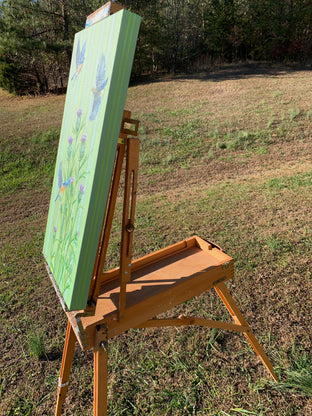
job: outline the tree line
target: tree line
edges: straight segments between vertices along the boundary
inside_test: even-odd
[[[158,72],[194,71],[211,67],[216,62],[255,61],[310,62],[312,55],[312,0],[124,0],[123,3],[127,9],[139,14],[143,18],[140,31],[132,74],[132,78],[139,78],[143,75]],[[66,88],[71,57],[74,34],[84,27],[86,16],[102,5],[104,1],[88,0],[2,0],[0,4],[0,86],[11,92],[21,93],[30,92],[43,93]]]

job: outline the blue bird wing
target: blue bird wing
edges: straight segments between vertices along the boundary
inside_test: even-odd
[[[90,116],[89,118],[91,121],[95,119],[97,115],[101,102],[101,92],[104,88],[106,85],[108,81],[108,77],[106,77],[106,63],[104,55],[102,54],[99,62],[97,67],[96,80],[96,85],[93,91],[94,95],[92,111]]]
[[[78,68],[80,63],[80,53],[81,55],[80,48],[80,40],[79,38],[76,52],[76,68]]]
[[[85,41],[82,48],[80,52],[79,61],[79,62],[78,66],[84,62],[85,57],[86,45],[86,41]]]
[[[105,86],[108,80],[108,79],[106,76],[106,64],[104,55],[102,54],[97,68],[96,83],[96,89],[97,91],[101,91]]]
[[[71,182],[71,178],[69,178],[69,179],[65,181],[62,185],[65,187],[67,187]]]
[[[86,40],[84,43],[82,47],[82,49],[80,49],[80,40],[79,38],[76,53],[76,71],[78,70],[79,66],[83,64],[85,58],[86,44]],[[74,78],[77,74],[77,72],[76,72],[73,77]]]
[[[99,88],[100,91],[103,90],[107,83],[108,79],[108,76],[102,83],[100,86],[100,90]]]
[[[89,117],[91,121],[95,120],[96,117],[101,103],[101,96],[100,94],[96,92],[94,95],[94,98],[92,110],[90,117]]]

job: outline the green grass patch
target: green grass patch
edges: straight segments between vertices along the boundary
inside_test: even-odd
[[[267,185],[267,189],[273,191],[287,189],[296,190],[300,188],[301,187],[308,187],[312,185],[312,171],[307,173],[297,174],[296,175],[289,177],[284,177],[271,179],[269,180]]]
[[[31,356],[40,359],[46,357],[45,339],[46,335],[45,332],[40,329],[32,329],[30,333],[27,336],[27,342],[29,350]]]
[[[301,114],[300,110],[297,106],[296,108],[290,108],[289,111],[289,117],[291,121],[292,121],[296,118]]]
[[[286,366],[283,361],[280,364],[280,379],[278,383],[271,383],[273,389],[286,392],[300,395],[312,398],[312,355],[294,341],[292,346],[286,353],[283,358],[287,362]]]
[[[47,186],[50,181],[52,171],[53,173],[56,154],[56,148],[59,134],[58,130],[51,130],[37,134],[29,138],[13,141],[10,139],[4,140],[1,144],[0,173],[0,190],[5,194],[9,194],[19,189],[25,188],[29,189]]]

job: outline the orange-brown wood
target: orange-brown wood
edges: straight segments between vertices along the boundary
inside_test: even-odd
[[[171,256],[172,254],[176,254],[179,252],[183,252],[185,249],[196,246],[202,248],[206,250],[211,250],[212,248],[211,244],[200,238],[195,236],[184,240],[150,254],[144,256],[138,259],[133,260],[131,264],[131,270],[136,271],[161,259],[164,259]],[[103,274],[103,280],[113,280],[119,277],[119,267],[116,268],[104,273]],[[221,251],[223,261],[228,261],[233,260],[229,256],[222,252]],[[213,248],[215,255],[218,256],[219,250]]]
[[[94,416],[107,416],[107,391],[108,369],[108,353],[107,332],[105,327],[98,326],[96,330],[95,339],[94,352]]]
[[[132,247],[134,224],[135,209],[137,189],[137,182],[139,159],[139,139],[132,139],[127,141],[127,155],[126,162],[125,185],[122,225],[121,247],[120,256],[120,268],[119,273],[120,285],[119,308],[119,319],[123,319],[126,302],[126,291],[127,283],[131,277],[131,265]]]
[[[124,6],[114,1],[111,1],[110,12],[111,15],[125,8]]]
[[[102,226],[95,264],[93,273],[93,277],[90,286],[88,299],[88,303],[91,307],[95,306],[101,283],[101,279],[104,267],[111,230],[115,208],[119,186],[125,151],[125,145],[128,135],[125,123],[134,122],[131,118],[131,112],[127,110],[124,110],[119,136],[122,141],[118,145],[116,153],[115,162],[111,183],[109,197],[108,197],[104,216]],[[135,131],[137,131],[136,127]]]
[[[234,267],[233,260],[227,255],[214,248],[210,249],[210,244],[203,245],[207,250],[203,250],[197,245],[198,237],[194,237],[169,247],[165,250],[161,250],[148,256],[149,264],[144,260],[145,267],[138,261],[132,261],[131,281],[127,283],[127,295],[123,319],[119,322],[118,315],[120,291],[119,281],[115,279],[108,285],[102,286],[94,316],[82,317],[81,322],[87,337],[88,348],[92,348],[96,325],[100,323],[106,323],[108,327],[108,338],[113,337],[129,329],[137,326],[179,304],[212,288],[214,283],[220,280],[230,280],[234,274]],[[115,268],[111,274],[116,275]]]
[[[234,276],[233,261],[229,256],[217,249],[212,247],[209,243],[195,236],[153,253],[136,260],[132,261],[131,266],[132,279],[131,283],[127,288],[128,298],[127,307],[131,304],[138,303],[144,300],[144,294],[155,295],[159,293],[162,297],[162,291],[169,288],[173,284],[177,285],[185,279],[184,270],[191,268],[193,274],[205,268],[222,264],[222,270],[229,268],[226,273],[226,277],[221,274],[218,278],[228,280]],[[85,338],[88,332],[87,327],[97,322],[105,317],[117,320],[118,312],[120,285],[119,274],[120,269],[119,267],[103,274],[103,283],[101,288],[99,301],[93,314],[89,314],[90,319],[87,319],[87,315],[84,311],[68,312],[67,316],[75,330],[80,345],[83,350],[92,348],[93,342]],[[152,283],[148,281],[147,270],[160,269],[166,265],[166,272],[172,279],[167,279],[165,273],[161,281]],[[147,281],[142,283],[142,278],[135,280],[141,274],[146,275]],[[212,275],[208,283],[210,288],[214,280]],[[135,284],[136,283],[144,289],[140,292]],[[193,292],[189,291],[186,295],[191,298]],[[151,312],[151,305],[147,305],[146,309]],[[155,315],[159,309],[159,305],[155,305],[156,310]],[[144,315],[140,316],[141,322],[144,322]],[[155,302],[164,303],[159,299],[155,299]],[[174,276],[172,268],[177,269]],[[145,317],[145,320],[154,316]]]
[[[60,416],[62,409],[62,405],[67,393],[69,381],[70,372],[74,353],[76,337],[69,321],[67,327],[65,342],[63,354],[60,374],[58,383],[57,398],[57,402],[55,412],[55,416]]]
[[[100,247],[97,267],[95,277],[94,285],[92,293],[92,300],[95,305],[99,293],[101,282],[108,246],[112,225],[114,213],[117,197],[121,174],[122,165],[124,156],[125,148],[125,144],[119,144],[117,150],[115,165],[115,169],[111,188],[111,192],[109,200],[107,214],[103,231],[102,243]]]
[[[238,324],[248,326],[248,331],[243,332],[245,336],[264,365],[274,380],[278,382],[278,378],[274,371],[272,364],[254,335],[252,331],[235,302],[228,290],[223,282],[221,282],[214,285],[216,291],[222,300],[228,310],[232,316],[233,320]]]
[[[124,117],[124,122],[123,133],[129,135],[133,136],[137,136],[138,135],[139,121],[130,118],[131,115]]]

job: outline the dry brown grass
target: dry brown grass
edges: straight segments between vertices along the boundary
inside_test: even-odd
[[[22,97],[12,96],[0,89],[0,114],[1,136],[3,138],[21,137],[20,138],[28,137],[36,133],[47,130],[52,128],[59,129],[61,124],[65,97],[64,95],[30,96],[32,97],[26,96]]]
[[[296,368],[311,368],[311,346],[312,238],[311,231],[312,81],[311,72],[276,69],[245,71],[229,68],[214,73],[176,79],[163,79],[153,83],[130,87],[127,106],[141,122],[141,160],[134,251],[138,256],[195,234],[217,241],[236,261],[236,277],[228,286],[277,369],[282,381],[289,378],[287,371]],[[50,195],[50,186],[56,148],[55,136],[41,136],[42,132],[59,129],[65,96],[13,98],[2,92],[0,97],[1,149],[3,153],[3,178],[14,182],[8,172],[25,175],[25,180],[5,187],[1,201],[1,258],[0,303],[2,334],[1,351],[0,413],[6,416],[21,415],[52,415],[65,330],[65,317],[46,275],[41,252]],[[312,396],[291,390],[278,390],[268,383],[265,370],[242,337],[224,332],[215,332],[196,328],[131,331],[112,342],[110,348],[110,415],[226,415],[249,414],[271,416],[312,415]],[[92,413],[92,356],[76,350],[65,415],[84,415]],[[206,293],[172,312],[178,314],[196,313],[217,319],[229,319],[213,293]],[[40,359],[30,355],[29,338],[33,332],[45,335],[45,357]],[[118,261],[119,225],[116,220],[108,259],[110,267]]]

